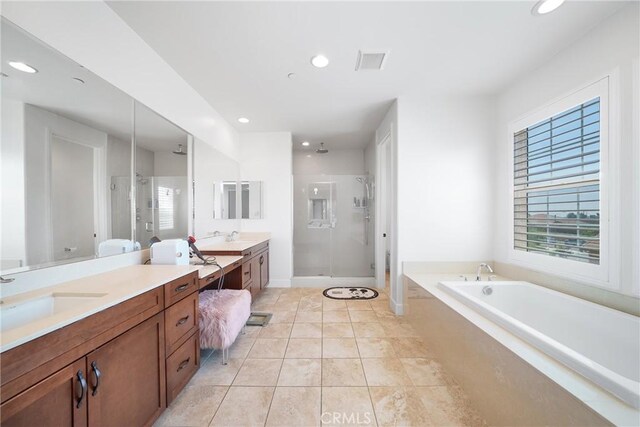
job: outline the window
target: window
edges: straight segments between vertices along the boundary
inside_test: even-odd
[[[537,111],[510,126],[512,196],[510,256],[516,263],[542,271],[578,278],[608,287],[609,234],[608,226],[609,210],[607,186],[609,181],[608,150],[608,79],[604,79]]]
[[[589,263],[600,264],[600,186],[599,182],[600,162],[600,98],[595,98],[517,132],[514,136],[514,249],[533,252]]]
[[[172,188],[158,186],[158,204],[159,226],[159,230],[170,230],[174,229],[174,192]]]

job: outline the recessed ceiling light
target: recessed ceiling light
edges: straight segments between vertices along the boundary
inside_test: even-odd
[[[239,119],[238,117],[238,122],[242,123],[243,124],[249,123],[250,121],[249,119],[244,117],[240,117]]]
[[[292,72],[291,74],[290,72],[287,76],[290,80],[294,80],[296,78],[296,74]]]
[[[39,71],[38,70],[31,66],[22,62],[16,61],[9,61],[8,64],[15,69],[23,72],[30,73],[36,73]]]
[[[307,141],[303,141],[301,145],[306,147],[310,145],[311,144]]]
[[[312,65],[318,68],[322,68],[326,67],[329,63],[329,61],[327,57],[323,55],[317,55],[313,57],[312,56],[311,61]]]
[[[539,0],[534,6],[532,10],[532,14],[537,15],[543,15],[551,12],[555,10],[563,4],[565,0]]]
[[[311,158],[312,156],[313,155],[309,154],[305,156],[308,158]]]

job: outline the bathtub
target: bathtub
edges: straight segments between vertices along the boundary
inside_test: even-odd
[[[524,282],[461,282],[446,281],[438,283],[438,287],[497,324],[588,379],[636,409],[640,408],[640,318],[539,286]],[[490,292],[482,292],[487,286],[491,287]]]

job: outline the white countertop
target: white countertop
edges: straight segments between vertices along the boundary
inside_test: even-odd
[[[208,243],[204,239],[202,244],[198,246],[201,251],[221,251],[240,252],[255,246],[266,242],[270,240],[270,233],[241,233],[237,239],[233,241],[219,241]]]
[[[216,261],[223,269],[237,261],[243,260],[243,256],[239,255],[208,255],[210,256],[205,255],[205,258],[215,258]],[[204,278],[219,271],[219,267],[215,265],[203,265],[199,264],[200,260],[194,261],[192,259],[192,265],[198,269],[199,278]]]
[[[493,322],[436,286],[442,281],[460,281],[460,274],[439,274],[416,272],[403,274],[408,278],[485,332],[490,336],[512,351],[602,416],[616,425],[637,425],[639,412],[631,407],[625,404],[601,388],[505,329]],[[476,274],[465,274],[470,280]],[[510,280],[499,276],[495,280]]]
[[[56,330],[158,287],[189,273],[198,270],[198,266],[150,265],[133,265],[97,275],[89,276],[47,287],[2,298],[2,307],[8,307],[14,304],[43,297],[66,293],[79,294],[105,294],[96,298],[89,298],[80,305],[0,333],[0,353]]]

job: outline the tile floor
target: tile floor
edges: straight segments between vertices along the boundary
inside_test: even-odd
[[[155,426],[323,426],[327,425],[388,426],[434,426],[485,425],[484,421],[466,404],[463,393],[444,373],[425,345],[412,328],[389,310],[386,292],[372,301],[338,301],[322,297],[322,289],[297,288],[289,289],[272,289],[263,291],[253,304],[253,311],[273,312],[270,324],[265,327],[251,327],[232,345],[228,366],[221,365],[221,352],[203,351],[200,369],[188,385],[157,422]]]

